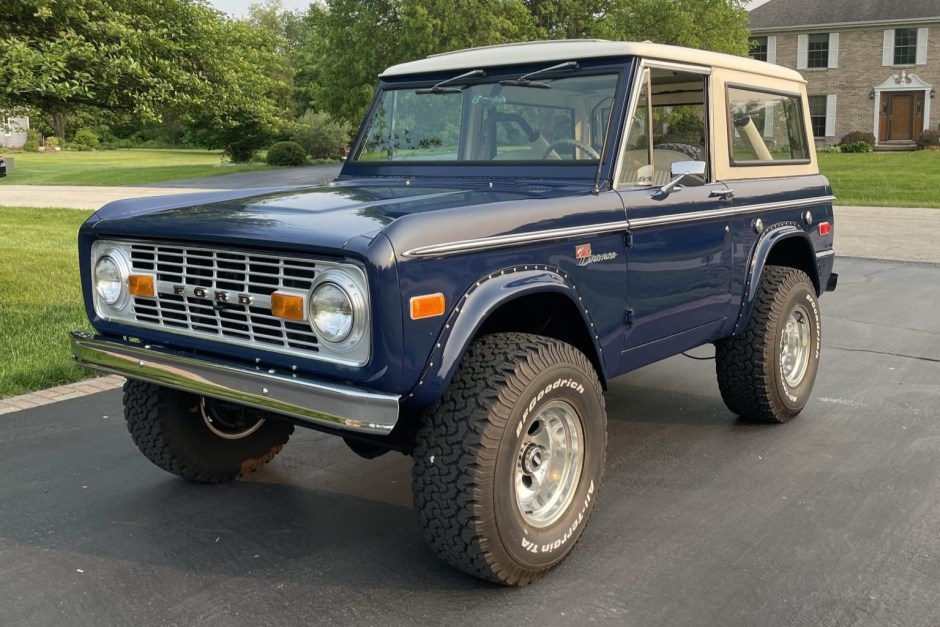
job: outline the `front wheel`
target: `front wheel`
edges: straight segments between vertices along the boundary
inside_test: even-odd
[[[415,506],[429,546],[446,562],[470,574],[504,585],[525,585],[547,574],[568,556],[580,538],[595,505],[603,471],[606,445],[606,415],[601,388],[594,367],[580,351],[565,343],[543,337],[514,333],[489,335],[472,344],[446,394],[426,415],[418,433],[414,453],[413,487]]]
[[[211,483],[223,482],[247,475],[259,469],[281,451],[293,430],[293,424],[271,418],[262,411],[182,392],[143,381],[129,379],[124,385],[124,412],[129,432],[140,451],[159,468],[193,481]]]
[[[761,277],[752,314],[743,333],[720,341],[716,346],[716,371],[722,398],[729,409],[745,418],[767,422],[787,422],[798,414],[809,400],[818,368],[821,346],[820,312],[813,285],[806,273],[794,268],[770,265],[765,267]]]

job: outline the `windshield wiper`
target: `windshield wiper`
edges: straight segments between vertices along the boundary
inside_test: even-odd
[[[419,89],[414,92],[417,94],[439,94],[460,93],[463,88],[453,87],[443,87],[446,85],[462,79],[481,77],[485,77],[485,72],[481,69],[476,69],[440,82],[436,84],[431,88]]]
[[[578,63],[574,61],[569,61],[529,73],[522,76],[514,80],[503,80],[498,83],[503,86],[512,86],[550,89],[551,85],[547,83],[531,81],[531,77],[538,75],[552,72],[571,71],[578,70],[580,67]]]

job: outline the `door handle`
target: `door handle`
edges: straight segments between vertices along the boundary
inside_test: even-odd
[[[709,195],[710,198],[719,198],[725,200],[733,198],[734,194],[734,190],[730,189],[725,189],[721,190],[712,190]]]

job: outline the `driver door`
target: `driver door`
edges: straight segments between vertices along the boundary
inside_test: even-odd
[[[730,307],[732,194],[725,184],[712,178],[708,142],[708,70],[679,71],[651,66],[643,70],[636,106],[631,115],[615,187],[625,204],[632,242],[627,251],[627,324],[623,358],[629,356],[633,368],[711,340],[728,316]],[[703,175],[671,187],[672,170],[690,166],[692,161]]]

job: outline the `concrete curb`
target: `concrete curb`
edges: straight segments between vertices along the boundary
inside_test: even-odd
[[[51,404],[57,402],[81,397],[118,388],[122,386],[125,380],[122,376],[110,375],[102,377],[89,379],[82,381],[0,400],[0,415]]]

